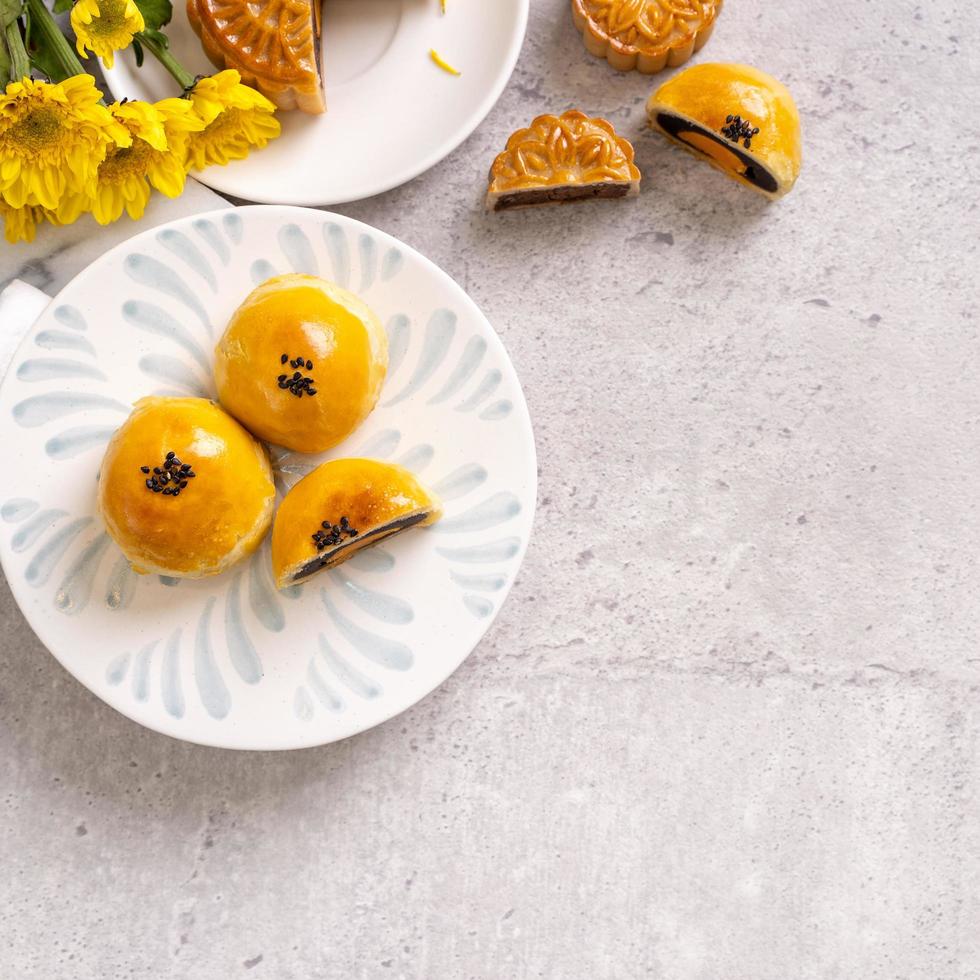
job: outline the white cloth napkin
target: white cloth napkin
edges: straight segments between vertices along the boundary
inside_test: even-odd
[[[42,291],[20,280],[14,279],[0,294],[0,378],[6,373],[18,345],[34,322],[50,301],[50,297]]]

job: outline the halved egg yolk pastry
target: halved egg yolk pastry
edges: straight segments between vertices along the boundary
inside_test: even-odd
[[[232,317],[216,349],[214,372],[220,403],[256,437],[298,452],[322,452],[344,440],[376,406],[386,374],[388,359],[387,336],[378,318],[361,299],[339,286],[311,275],[291,274],[270,279],[251,292]]]
[[[272,471],[264,449],[242,426],[208,399],[149,397],[137,402],[131,415],[110,439],[99,473],[98,503],[109,533],[137,572],[192,578],[219,574],[255,550],[271,524],[275,498]]]
[[[515,131],[508,140],[505,150],[496,157],[490,169],[487,209],[498,211],[540,204],[559,203],[596,198],[618,198],[638,194],[641,176],[634,162],[634,150],[629,141],[618,135],[608,120],[588,116],[578,110],[569,110],[559,115],[545,114],[534,119],[529,127]]]
[[[800,172],[802,152],[800,118],[789,90],[773,77],[755,68],[739,64],[701,64],[685,70],[660,87],[648,100],[647,113],[650,126],[732,178],[773,199],[782,197],[792,188]]]
[[[410,471],[401,466],[363,458],[347,458],[324,463],[296,484],[283,499],[276,515],[272,539],[273,574],[278,587],[283,588],[303,580],[321,569],[337,566],[362,549],[409,528],[425,526],[435,522],[443,515],[441,502],[421,485]]]

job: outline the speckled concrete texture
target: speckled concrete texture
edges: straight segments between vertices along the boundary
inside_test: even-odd
[[[524,382],[537,434],[541,481],[536,532],[519,582],[487,638],[444,688],[386,726],[336,746],[284,755],[235,754],[187,746],[139,729],[80,688],[35,641],[5,589],[0,594],[0,756],[2,762],[0,977],[290,980],[556,978],[560,980],[978,980],[980,976],[980,514],[980,406],[977,279],[980,184],[980,17],[973,2],[730,0],[700,60],[746,60],[776,74],[795,92],[804,122],[806,161],[797,190],[771,206],[644,131],[643,104],[656,80],[616,73],[584,53],[564,0],[533,0],[528,38],[513,82],[481,128],[448,160],[401,190],[341,209],[406,239],[448,270],[470,291],[502,335]],[[635,142],[645,185],[639,199],[487,217],[481,210],[486,168],[510,132],[539,112],[572,106],[604,114]],[[42,271],[58,285],[57,257]]]

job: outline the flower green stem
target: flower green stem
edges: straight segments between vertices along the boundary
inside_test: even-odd
[[[4,84],[8,81],[19,81],[31,73],[30,63],[20,31],[19,21],[15,19],[6,26],[1,43],[5,46],[7,57],[6,71],[9,77],[3,79]]]
[[[25,8],[29,17],[32,35],[42,40],[53,57],[57,71],[57,77],[50,77],[51,81],[57,83],[69,77],[86,73],[74,51],[48,9],[43,0],[26,0]]]
[[[172,76],[185,92],[189,91],[194,85],[196,80],[177,60],[166,45],[160,41],[158,36],[154,36],[157,32],[152,33],[138,33],[135,38],[146,50],[150,51],[159,62]]]

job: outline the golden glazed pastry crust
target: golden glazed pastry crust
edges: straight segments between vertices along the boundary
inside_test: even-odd
[[[761,70],[742,64],[708,64],[695,65],[676,75],[652,94],[646,106],[649,124],[674,142],[735,180],[772,199],[783,197],[793,186],[801,170],[802,142],[800,118],[792,95],[782,83]]]
[[[634,163],[634,151],[629,141],[617,135],[612,125],[606,119],[589,117],[578,110],[569,110],[559,116],[548,114],[535,118],[529,127],[514,132],[508,140],[505,150],[496,157],[490,169],[487,208],[493,210],[502,210],[520,206],[576,200],[592,197],[620,197],[638,193],[641,175]]]
[[[324,463],[296,484],[284,498],[276,515],[272,538],[273,575],[279,588],[284,588],[322,568],[340,564],[361,549],[408,528],[430,525],[441,517],[442,506],[439,500],[422,486],[411,472],[401,466],[364,458],[347,458]],[[318,548],[316,535],[323,546]]]
[[[378,318],[358,297],[343,288],[311,275],[292,274],[272,278],[252,291],[232,317],[216,349],[214,372],[220,404],[253,434],[266,441],[300,452],[323,452],[345,439],[375,407],[386,375],[388,354],[387,336]],[[291,381],[299,373],[299,391]],[[302,366],[290,363],[302,357]],[[286,377],[287,387],[282,387],[281,378]]]
[[[246,84],[252,85],[282,109],[298,109],[315,115],[326,111],[320,68],[320,0],[187,0],[188,19],[201,41],[206,54],[217,68],[237,69]]]
[[[659,72],[669,65],[675,67],[685,62],[708,41],[724,0],[572,0],[573,19],[581,32],[587,49],[594,55],[605,58],[613,68],[623,71],[635,70],[649,74]]]
[[[99,472],[98,503],[109,533],[122,550],[136,572],[195,578],[218,574],[255,550],[270,525],[276,497],[271,469],[263,447],[233,419],[208,399],[147,397],[137,402],[131,415],[110,440]],[[186,487],[176,496],[150,490],[145,483],[154,479],[154,468],[166,473],[164,463],[171,452],[196,475],[185,479]],[[180,485],[175,481],[166,482],[167,489]]]

